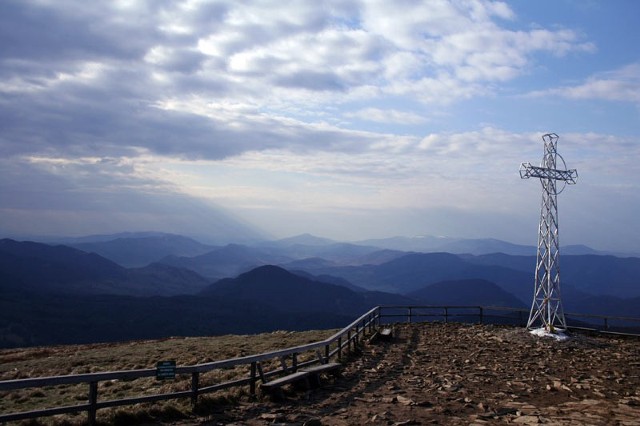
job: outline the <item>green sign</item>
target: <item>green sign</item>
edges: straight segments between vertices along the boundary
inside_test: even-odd
[[[161,361],[157,363],[156,374],[156,380],[162,380],[175,379],[176,371],[176,361]]]

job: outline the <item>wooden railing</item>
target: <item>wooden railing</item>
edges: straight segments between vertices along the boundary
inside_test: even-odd
[[[0,423],[4,422],[62,414],[86,411],[88,415],[88,422],[92,425],[96,423],[96,413],[98,409],[182,398],[190,398],[194,405],[200,395],[232,387],[248,385],[250,394],[255,395],[258,380],[265,382],[268,378],[312,364],[325,363],[334,358],[341,361],[344,353],[348,353],[355,349],[366,334],[372,334],[378,321],[379,307],[372,309],[332,336],[322,341],[290,348],[254,355],[189,366],[179,366],[175,368],[176,376],[191,375],[191,386],[189,390],[106,401],[99,400],[98,383],[116,380],[132,380],[156,376],[158,369],[144,369],[47,377],[0,381],[0,391],[8,391],[29,388],[41,388],[50,386],[84,384],[88,386],[88,397],[86,403],[75,405],[42,409],[16,413],[0,414]],[[248,367],[248,373],[246,377],[208,386],[201,386],[200,375],[207,372],[243,365]],[[279,360],[279,368],[264,372],[263,365],[269,360]],[[313,352],[313,358],[299,362],[299,354]]]
[[[87,412],[89,424],[95,424],[98,409],[190,397],[192,404],[196,404],[200,395],[238,386],[248,386],[250,395],[255,395],[259,379],[263,384],[271,377],[291,372],[311,364],[327,363],[334,358],[342,362],[343,355],[352,352],[367,334],[372,334],[381,325],[402,321],[444,321],[494,323],[525,326],[528,316],[528,310],[498,307],[468,306],[379,306],[372,309],[332,336],[322,341],[276,351],[188,366],[176,366],[175,371],[176,376],[192,376],[189,390],[111,400],[99,400],[98,384],[105,381],[124,380],[128,381],[156,376],[158,369],[144,369],[0,381],[0,391],[9,391],[30,388],[41,388],[51,386],[84,384],[88,387],[87,402],[82,404],[50,408],[14,413],[0,413],[0,423],[4,422],[83,411]],[[606,316],[566,314],[568,321],[576,321],[577,325],[569,327],[612,332],[612,323],[624,324],[627,332],[635,330],[640,336],[640,318],[626,318]],[[201,384],[200,378],[203,373],[238,366],[246,366],[248,371],[244,377],[207,386]],[[263,371],[269,361],[279,361],[279,368]],[[301,358],[301,354],[308,354],[306,359]]]

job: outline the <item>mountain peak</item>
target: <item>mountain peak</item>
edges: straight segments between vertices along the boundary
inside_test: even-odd
[[[272,279],[278,279],[296,277],[300,277],[281,267],[273,265],[264,265],[255,268],[249,271],[238,276],[238,280],[243,280],[252,279],[256,277]]]
[[[309,233],[305,233],[299,235],[282,239],[275,241],[279,245],[287,246],[288,245],[299,245],[322,246],[336,243],[333,240],[315,236]]]

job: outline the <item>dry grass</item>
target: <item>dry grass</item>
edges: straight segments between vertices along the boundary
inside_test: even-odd
[[[261,353],[320,341],[333,334],[336,330],[293,332],[280,331],[250,336],[228,335],[224,336],[187,338],[172,338],[161,340],[100,344],[0,350],[0,380],[4,380],[124,370],[155,368],[157,361],[176,360],[178,366],[185,366]],[[51,407],[82,404],[88,400],[88,384],[25,389],[0,393],[0,413],[19,412]],[[188,400],[174,400],[169,402],[100,410],[97,419],[110,424],[127,424],[148,422],[159,417],[165,419],[185,417],[192,411]],[[110,400],[190,389],[190,376],[178,376],[176,380],[158,381],[154,378],[146,378],[129,381],[106,381],[99,384],[99,401]],[[249,366],[239,366],[201,374],[200,385],[204,386],[249,376]],[[80,424],[86,420],[86,413],[40,419],[40,424]],[[228,391],[218,392],[203,400],[203,405],[210,404],[215,398],[236,399],[246,394],[248,390],[236,388]]]

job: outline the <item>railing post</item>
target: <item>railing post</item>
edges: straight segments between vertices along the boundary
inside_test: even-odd
[[[338,360],[341,361],[342,359],[342,339],[341,335],[338,339]]]
[[[325,347],[325,363],[329,363],[330,361],[330,344],[327,344]]]
[[[258,374],[262,383],[266,383],[266,378],[262,366],[261,362],[257,362],[257,364],[256,365]]]
[[[257,367],[257,361],[256,363],[255,361],[251,363],[250,368],[250,393],[251,397],[256,395]]]
[[[479,320],[480,324],[483,324],[483,318],[484,314],[483,312],[483,308],[481,305],[479,308],[479,318],[480,318]]]
[[[347,353],[349,354],[351,351],[351,346],[352,342],[351,335],[351,330],[349,330],[347,334],[348,339],[347,340],[347,349],[348,347]]]
[[[89,382],[89,400],[88,417],[88,421],[89,425],[95,425],[96,423],[97,402],[98,394],[98,382]]]
[[[412,308],[410,307],[408,307],[408,323],[411,323],[412,321]]]
[[[199,372],[194,372],[192,373],[191,382],[191,402],[193,407],[195,407],[197,403],[198,398],[199,384]]]
[[[444,307],[444,320],[445,324],[448,323],[448,308],[446,307]]]

